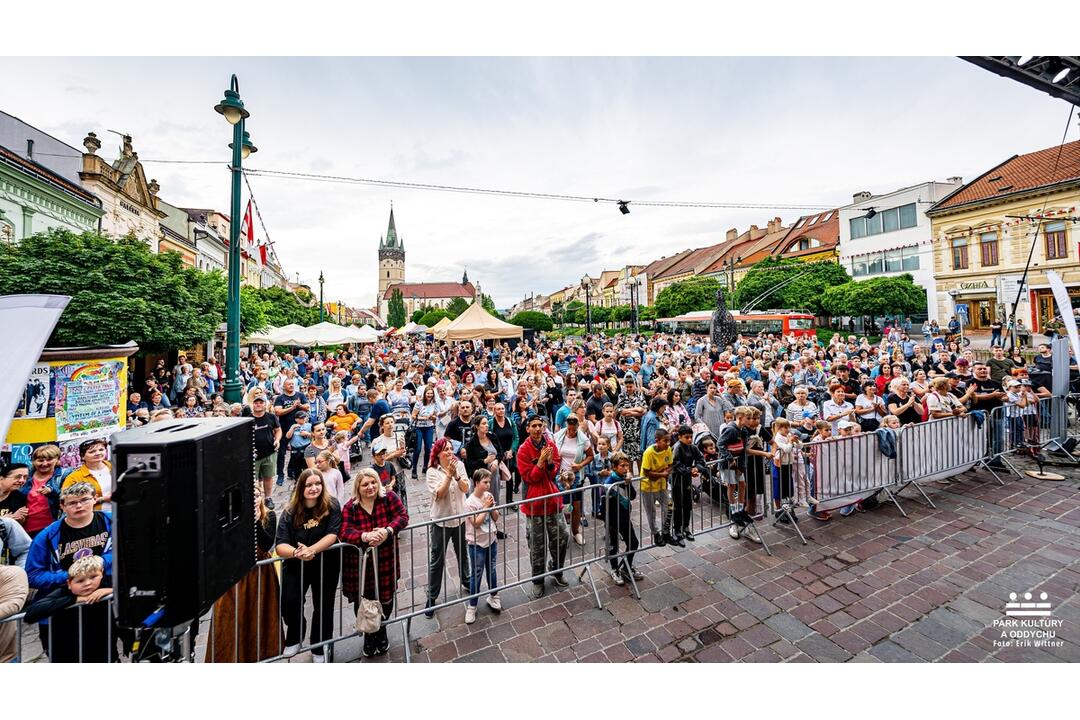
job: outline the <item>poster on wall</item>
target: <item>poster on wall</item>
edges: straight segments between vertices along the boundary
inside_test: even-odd
[[[120,429],[120,401],[122,392],[120,374],[124,364],[119,361],[91,361],[54,366],[54,387],[57,436],[59,441],[105,435]]]
[[[42,419],[54,416],[54,407],[52,403],[53,389],[53,382],[49,364],[45,363],[39,363],[34,366],[28,379],[15,414],[15,418],[22,419]]]

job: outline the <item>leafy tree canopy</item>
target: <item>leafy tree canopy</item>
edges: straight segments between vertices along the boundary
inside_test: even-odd
[[[189,346],[209,339],[224,318],[225,308],[211,275],[184,266],[176,253],[153,254],[146,243],[131,236],[115,240],[93,232],[77,234],[59,228],[24,239],[16,244],[0,245],[0,294],[38,293],[68,295],[73,297],[48,342],[55,346],[118,344],[134,341],[144,350],[155,351]]]
[[[390,300],[388,302],[387,321],[390,326],[397,328],[403,327],[406,323],[406,313],[401,290],[395,289],[392,293]]]
[[[522,311],[513,316],[509,322],[512,324],[541,331],[552,331],[553,325],[551,318],[541,312],[535,311]]]
[[[469,307],[470,303],[465,298],[459,297],[455,297],[446,307],[446,311],[451,319],[455,319]]]
[[[792,259],[777,260],[773,258],[768,258],[753,266],[737,285],[734,295],[736,308],[741,308],[760,298],[753,310],[776,309],[807,310],[817,315],[825,314],[822,301],[826,289],[852,280],[846,270],[838,263],[826,261],[807,263]],[[788,285],[780,286],[787,280],[793,280]],[[792,279],[801,275],[796,281]]]
[[[914,283],[911,275],[906,273],[898,276],[880,277],[862,281],[855,281],[828,288],[823,295],[822,303],[825,310],[834,315],[861,316],[871,316],[875,317],[900,314],[905,315],[926,311],[926,295],[924,289]]]
[[[657,317],[673,317],[692,311],[711,309],[715,307],[715,294],[720,285],[716,278],[706,277],[697,277],[674,283],[664,288],[657,296],[654,304]]]
[[[430,310],[429,310],[417,320],[413,320],[418,324],[431,328],[441,320],[449,316],[447,314],[442,308],[435,308]]]

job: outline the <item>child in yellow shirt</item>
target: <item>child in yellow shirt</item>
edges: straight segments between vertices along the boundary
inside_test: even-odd
[[[685,547],[685,543],[680,539],[672,538],[669,502],[668,480],[673,466],[673,454],[670,444],[670,436],[666,429],[659,427],[656,431],[654,444],[649,446],[644,452],[641,466],[642,478],[640,484],[641,503],[645,510],[654,544],[660,547],[670,543]],[[658,528],[655,515],[657,503],[661,511],[661,522]]]

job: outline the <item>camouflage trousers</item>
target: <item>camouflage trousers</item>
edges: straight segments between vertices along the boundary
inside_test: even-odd
[[[562,511],[546,515],[527,516],[526,537],[529,548],[531,571],[534,577],[541,575],[549,570],[561,569],[564,565],[569,543],[569,532]],[[545,558],[550,555],[551,565],[545,569]]]

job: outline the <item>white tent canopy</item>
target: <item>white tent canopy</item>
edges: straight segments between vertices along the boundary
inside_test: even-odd
[[[250,335],[246,338],[246,343],[267,344],[279,344],[274,341],[277,336],[284,336],[297,331],[304,330],[303,326],[296,324],[290,324],[285,326],[275,328],[272,326],[261,332],[257,332]]]
[[[377,341],[379,337],[378,331],[373,327],[369,325],[364,325],[360,327],[349,326],[355,339],[351,342],[362,343],[368,343]]]
[[[378,338],[374,329],[367,326],[360,328],[353,326],[342,326],[327,322],[322,322],[307,328],[294,325],[281,328],[264,334],[267,342],[274,345],[311,347],[316,346],[325,346],[355,343],[373,342]]]
[[[440,339],[451,340],[466,340],[522,338],[523,328],[500,320],[490,314],[478,303],[474,302],[454,320],[443,328],[440,334],[435,335]]]

